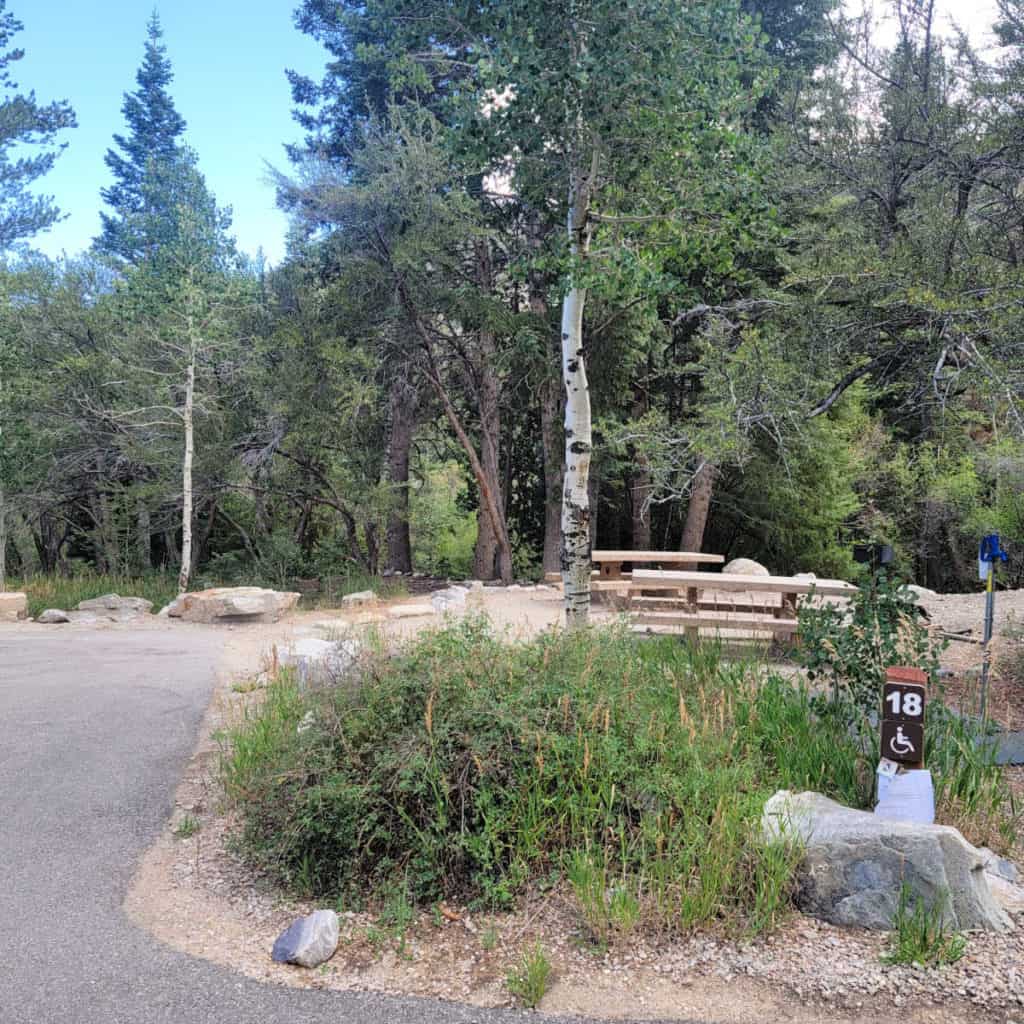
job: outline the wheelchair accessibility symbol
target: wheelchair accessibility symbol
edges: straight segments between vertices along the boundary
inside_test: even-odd
[[[917,751],[911,742],[904,734],[902,725],[897,727],[895,736],[891,738],[890,743],[891,752],[897,755],[913,754]]]
[[[923,761],[924,731],[923,725],[905,722],[883,721],[881,743],[882,756],[904,764],[917,764]]]

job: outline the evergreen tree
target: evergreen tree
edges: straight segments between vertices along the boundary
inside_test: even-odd
[[[53,145],[59,131],[76,125],[74,113],[67,101],[57,101],[41,107],[32,91],[27,94],[16,93],[17,85],[11,78],[9,66],[23,57],[24,50],[8,48],[11,38],[24,27],[6,8],[6,0],[0,0],[0,88],[5,94],[0,101],[0,252],[52,225],[62,215],[51,197],[34,195],[29,190],[30,184],[49,171],[63,146]],[[10,149],[28,144],[40,148],[36,155],[11,158]]]
[[[148,24],[144,59],[136,77],[138,88],[134,93],[126,93],[122,110],[131,133],[114,136],[115,147],[108,150],[104,160],[115,179],[114,184],[100,191],[102,198],[112,209],[112,213],[101,213],[103,229],[96,243],[98,249],[132,263],[138,262],[152,246],[154,240],[139,233],[139,219],[142,214],[148,223],[173,220],[178,202],[174,194],[166,193],[160,197],[160,210],[149,209],[147,205],[155,200],[154,190],[145,186],[146,175],[160,172],[160,165],[174,162],[178,154],[178,140],[185,130],[185,121],[177,111],[167,88],[174,76],[162,40],[163,35],[158,16],[154,13]]]

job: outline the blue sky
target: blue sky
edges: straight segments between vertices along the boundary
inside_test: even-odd
[[[261,244],[272,263],[280,259],[284,250],[285,218],[275,209],[273,190],[266,182],[265,161],[287,170],[283,144],[301,138],[301,131],[291,118],[290,91],[283,71],[287,67],[319,77],[326,51],[292,25],[293,0],[168,0],[157,5],[175,75],[171,90],[178,109],[188,122],[186,140],[199,154],[200,166],[219,202],[234,207],[234,231],[243,250],[253,253]],[[125,130],[121,109],[124,92],[135,88],[135,73],[142,59],[147,19],[155,6],[151,0],[10,0],[7,8],[26,26],[14,41],[27,52],[13,72],[21,90],[34,89],[40,102],[68,98],[77,112],[79,127],[64,134],[69,145],[37,190],[53,195],[69,217],[32,241],[35,247],[51,255],[75,254],[87,248],[99,230],[100,190],[111,178],[102,160],[115,132]]]

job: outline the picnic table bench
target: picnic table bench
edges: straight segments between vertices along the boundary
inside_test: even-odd
[[[799,597],[809,595],[824,598],[850,598],[858,589],[845,581],[782,576],[753,576],[684,571],[662,571],[637,569],[629,581],[594,583],[595,588],[624,591],[635,628],[643,632],[682,633],[695,640],[701,628],[724,629],[771,635],[790,641],[797,632],[797,606]]]

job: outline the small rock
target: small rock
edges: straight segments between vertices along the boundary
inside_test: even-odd
[[[377,598],[376,594],[372,589],[359,592],[351,593],[342,597],[342,606],[349,607],[357,606],[374,602]]]
[[[418,604],[395,605],[387,610],[388,616],[394,619],[408,618],[429,615],[433,613],[433,608],[429,605]]]
[[[67,612],[61,609],[55,609],[51,608],[44,611],[37,617],[36,622],[43,624],[54,624],[67,623],[71,621]]]
[[[318,910],[307,916],[296,920],[275,941],[272,952],[273,962],[288,963],[310,968],[315,967],[327,961],[336,951],[340,936],[338,915],[333,910]]]

